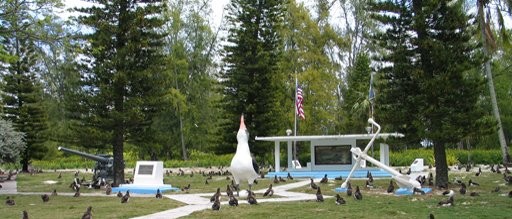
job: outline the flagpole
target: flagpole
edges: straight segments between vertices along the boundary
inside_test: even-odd
[[[373,73],[370,73],[370,78],[369,93],[369,97],[370,109],[370,118],[372,118],[373,120],[374,114],[374,104],[375,94],[373,88]],[[375,133],[374,132],[374,125],[372,122],[371,127],[371,134]],[[372,150],[372,156],[374,156],[374,145],[371,146]]]
[[[295,93],[294,104],[294,109],[295,107],[294,116],[294,136],[297,136],[297,111],[298,113],[297,104],[297,96],[298,82],[297,73],[295,73],[295,90],[294,95]],[[293,160],[297,160],[297,153],[296,146],[296,142],[294,139],[293,144]]]

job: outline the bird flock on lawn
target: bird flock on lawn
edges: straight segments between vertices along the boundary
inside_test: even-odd
[[[504,187],[500,184],[512,185],[512,176],[506,166],[498,165],[493,165],[489,167],[483,167],[491,170],[487,172],[482,171],[482,167],[469,168],[461,168],[460,171],[474,171],[474,173],[468,174],[466,179],[456,178],[449,182],[450,189],[447,187],[437,187],[437,189],[443,191],[442,195],[446,197],[438,200],[438,207],[444,207],[455,206],[456,198],[457,194],[477,198],[482,191],[477,178],[487,174],[493,173],[503,175],[503,181],[492,190],[490,192],[499,194]],[[237,190],[234,178],[229,177],[231,173],[221,167],[216,170],[210,167],[212,169],[202,170],[194,174],[201,174],[208,179],[212,180],[214,176],[222,176],[229,182],[226,186],[226,196],[229,206],[235,207],[239,205],[238,195],[233,192]],[[367,172],[367,178],[363,186],[357,185],[352,186],[351,181],[347,182],[347,186],[346,195],[356,201],[363,201],[363,194],[365,190],[371,190],[375,188],[374,179],[371,172]],[[324,199],[321,186],[330,183],[327,174],[316,182],[310,177],[308,186],[310,190],[316,192],[316,202],[323,203]],[[275,193],[273,185],[294,179],[288,171],[286,178],[276,176],[271,179],[267,188],[262,195],[262,197],[272,197]],[[212,210],[220,210],[222,205],[221,202],[222,198],[221,189],[217,187],[217,191],[212,196],[210,200],[212,204]],[[250,190],[244,190],[247,194],[246,200],[249,205],[258,205],[257,194]],[[81,189],[79,177],[75,177],[70,185],[71,188],[75,193],[74,197],[80,197],[80,193]],[[429,185],[433,180],[433,176],[430,172],[427,176],[420,176],[415,179],[423,185]],[[41,195],[41,199],[43,203],[52,202],[52,197],[58,195],[56,188],[50,193]],[[117,195],[120,199],[121,203],[128,203],[130,199],[130,192],[126,190],[126,193],[118,192]],[[340,194],[335,194],[335,205],[346,205],[348,201]],[[390,180],[385,193],[394,193],[396,186],[395,180]],[[83,214],[83,218],[92,218],[92,206],[89,206]],[[106,195],[112,194],[112,187],[108,182],[102,187],[105,191]],[[7,197],[4,203],[8,206],[17,205],[13,197]],[[187,175],[185,170],[179,169],[177,175],[187,177],[195,173],[191,170]],[[186,186],[181,187],[182,192],[188,193],[192,186],[188,182]],[[162,199],[162,194],[159,189],[155,193],[155,198]],[[424,194],[423,190],[417,189],[413,194]],[[504,195],[512,198],[512,190]],[[341,177],[335,177],[334,181],[342,180]],[[24,211],[25,218],[28,218],[28,212]],[[216,181],[221,180],[217,177]]]
[[[456,178],[448,184],[453,188],[448,190],[448,186],[441,186],[436,188],[443,191],[442,195],[447,197],[440,199],[437,203],[439,207],[444,207],[455,206],[457,192],[463,196],[478,197],[482,191],[479,188],[478,178],[485,174],[493,173],[502,175],[504,184],[507,185],[512,185],[512,175],[507,166],[499,165],[492,165],[484,169],[491,170],[486,173],[482,171],[482,166],[472,168],[470,164],[465,167],[460,166],[454,167],[460,171],[475,172],[468,175],[466,180]],[[235,181],[237,178],[230,172],[230,168],[222,167],[216,168],[209,167],[198,171],[179,169],[175,172],[168,170],[164,173],[168,176],[175,174],[176,176],[191,177],[195,174],[199,174],[205,177],[205,185],[211,180],[219,181],[219,178],[213,179],[214,176],[219,177],[223,177],[229,182],[226,186],[226,196],[229,206],[235,207],[239,205],[238,195],[233,193],[239,190],[239,186]],[[368,171],[366,177],[367,178],[363,187],[357,185],[353,188],[351,182],[347,182],[346,195],[357,201],[363,200],[363,192],[366,190],[371,190],[375,188],[373,175]],[[324,198],[321,186],[329,183],[329,179],[326,173],[316,184],[312,177],[310,179],[309,188],[316,193],[316,202],[324,202]],[[274,185],[294,179],[289,171],[286,177],[274,176],[262,196],[265,197],[271,197],[275,194]],[[80,193],[84,177],[80,178],[80,172],[74,172],[74,177],[69,187],[75,192],[74,197],[80,197]],[[212,210],[220,210],[222,197],[220,187],[212,196],[210,200],[212,204]],[[415,179],[423,186],[433,186],[434,179],[431,172],[426,176],[419,176]],[[245,190],[247,194],[247,203],[251,205],[257,205],[258,201],[254,192],[250,190]],[[130,199],[130,192],[126,190],[126,193],[118,192],[117,195],[120,199],[120,203],[128,203]],[[51,202],[51,196],[58,196],[56,188],[51,193],[41,195],[41,199],[43,203]],[[111,195],[112,191],[112,187],[109,183],[100,181],[100,188],[104,189],[106,195]],[[348,201],[343,198],[341,194],[335,194],[335,205],[346,205]],[[390,180],[386,192],[391,194],[395,192],[396,186],[394,180]],[[8,196],[5,201],[6,206],[13,206],[17,204],[12,196]],[[92,206],[89,206],[83,214],[83,218],[92,218]],[[191,189],[191,184],[180,187],[182,192],[188,193]],[[496,193],[500,193],[502,189],[501,183],[489,192]],[[258,173],[250,176],[266,177],[264,171],[259,170]],[[156,199],[162,199],[162,192],[158,189],[155,194]],[[413,194],[426,194],[420,189],[415,189]],[[334,181],[343,181],[342,176],[334,177]],[[512,198],[512,190],[504,195]],[[24,218],[28,218],[28,211],[23,211]],[[61,172],[56,178],[60,179],[63,177]],[[410,175],[410,169],[405,173]],[[255,168],[251,162],[251,168]],[[238,178],[239,182],[244,179]],[[253,183],[257,182],[255,177]],[[268,167],[269,172],[272,167]]]
[[[440,207],[446,207],[455,206],[456,190],[461,195],[467,195],[471,197],[478,197],[481,191],[478,189],[480,185],[477,181],[477,179],[472,177],[473,175],[469,175],[469,179],[466,181],[456,178],[453,183],[449,182],[449,187],[458,187],[458,190],[448,189],[448,186],[439,186],[435,188],[441,191],[443,197],[438,200],[437,205]],[[371,190],[375,188],[374,179],[370,171],[367,171],[367,178],[363,187],[357,185],[353,188],[350,181],[347,182],[346,196],[353,198],[356,201],[363,201],[363,192],[366,190]],[[324,202],[321,185],[329,183],[329,179],[326,173],[317,183],[312,177],[309,180],[308,188],[312,191],[316,191],[316,202]],[[493,173],[503,174],[503,179],[506,185],[512,185],[512,175],[506,166],[497,165],[489,167]],[[227,185],[226,190],[226,195],[230,206],[238,206],[238,201],[237,196],[233,194],[233,190],[237,188],[233,182]],[[274,185],[280,183],[283,178],[276,175],[271,179],[267,189],[263,193],[262,197],[271,197],[274,193]],[[423,186],[427,186],[434,187],[434,178],[432,172],[427,175],[417,176],[416,180]],[[220,188],[212,196],[210,200],[212,204],[212,210],[219,210],[221,197]],[[257,204],[256,194],[250,190],[247,190],[247,203],[251,205]],[[385,192],[392,195],[397,187],[395,180],[390,180]],[[347,205],[347,200],[340,194],[335,194],[335,205]],[[477,167],[473,177],[479,177],[483,175],[482,167]],[[421,189],[415,187],[412,194],[425,195],[425,192]],[[499,184],[490,192],[497,193],[501,191]],[[294,179],[288,171],[286,179]],[[334,181],[341,181],[342,177],[335,177]],[[404,174],[412,174],[409,168]],[[506,196],[512,198],[512,190]],[[430,214],[429,217],[434,219],[434,215]],[[465,168],[468,172],[473,168]]]
[[[100,179],[96,181],[95,185],[88,184],[88,186],[81,186],[88,183],[85,182],[85,177],[80,178],[80,171],[75,171],[71,182],[68,187],[74,192],[73,197],[80,198],[80,192],[82,188],[88,188],[90,189],[95,188],[104,190],[106,195],[108,196],[112,194],[112,185],[104,179]],[[52,197],[58,196],[57,189],[53,189],[51,193],[44,194],[40,195],[42,203],[47,203],[52,202]],[[128,189],[124,195],[120,190],[117,194],[117,197],[119,197],[120,203],[124,204],[129,202],[130,198],[130,192]],[[92,219],[92,206],[89,206],[82,215],[82,219]],[[15,206],[16,202],[12,196],[7,196],[5,201],[5,205],[10,206]],[[29,219],[29,214],[27,210],[22,210],[22,219]],[[155,197],[160,200],[163,197],[160,189],[157,189]],[[57,180],[62,180],[64,177],[63,172],[59,172],[57,176]],[[36,171],[31,171],[31,175],[34,175],[38,173],[42,173],[42,170],[38,170]],[[188,192],[189,187],[190,189],[190,183],[188,186],[183,188],[183,190]],[[11,171],[11,175],[15,175],[13,171]],[[57,170],[54,171],[57,172]]]

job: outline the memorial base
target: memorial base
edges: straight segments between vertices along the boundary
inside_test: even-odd
[[[172,186],[168,184],[158,185],[146,185],[126,184],[122,184],[118,187],[113,187],[112,189],[112,193],[114,194],[119,192],[125,193],[129,189],[130,193],[137,194],[156,194],[158,188],[163,193],[167,191],[178,191],[181,189]]]

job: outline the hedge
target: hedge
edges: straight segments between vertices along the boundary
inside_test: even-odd
[[[465,164],[469,162],[475,164],[496,164],[502,162],[502,155],[500,150],[467,150],[449,149],[446,151],[447,161],[448,165]],[[417,158],[424,158],[424,165],[434,165],[434,158],[433,149],[411,149],[400,152],[390,152],[390,166],[407,166],[411,165],[413,161]]]
[[[501,150],[466,150],[448,149],[446,152],[448,165],[465,164],[469,162],[476,164],[497,164],[502,162]],[[191,167],[227,166],[229,167],[233,154],[218,155],[192,150],[188,160],[168,160],[164,161],[164,168]],[[79,156],[68,156],[50,160],[33,160],[32,165],[37,169],[68,169],[93,168],[96,162]],[[395,152],[391,151],[389,159],[391,166],[410,166],[416,158],[424,158],[424,165],[434,165],[433,149],[410,149],[405,151]],[[126,168],[134,168],[137,161],[130,157],[126,162]],[[4,164],[0,166],[4,169],[10,169],[21,168],[10,164]],[[281,166],[286,166],[286,157],[282,153]],[[379,160],[379,151],[375,150],[372,156]],[[301,154],[301,159],[307,159],[309,163],[309,155]]]

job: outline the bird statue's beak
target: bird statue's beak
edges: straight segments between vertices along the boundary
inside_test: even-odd
[[[246,129],[245,123],[244,122],[244,118],[242,114],[240,122],[240,129]]]

